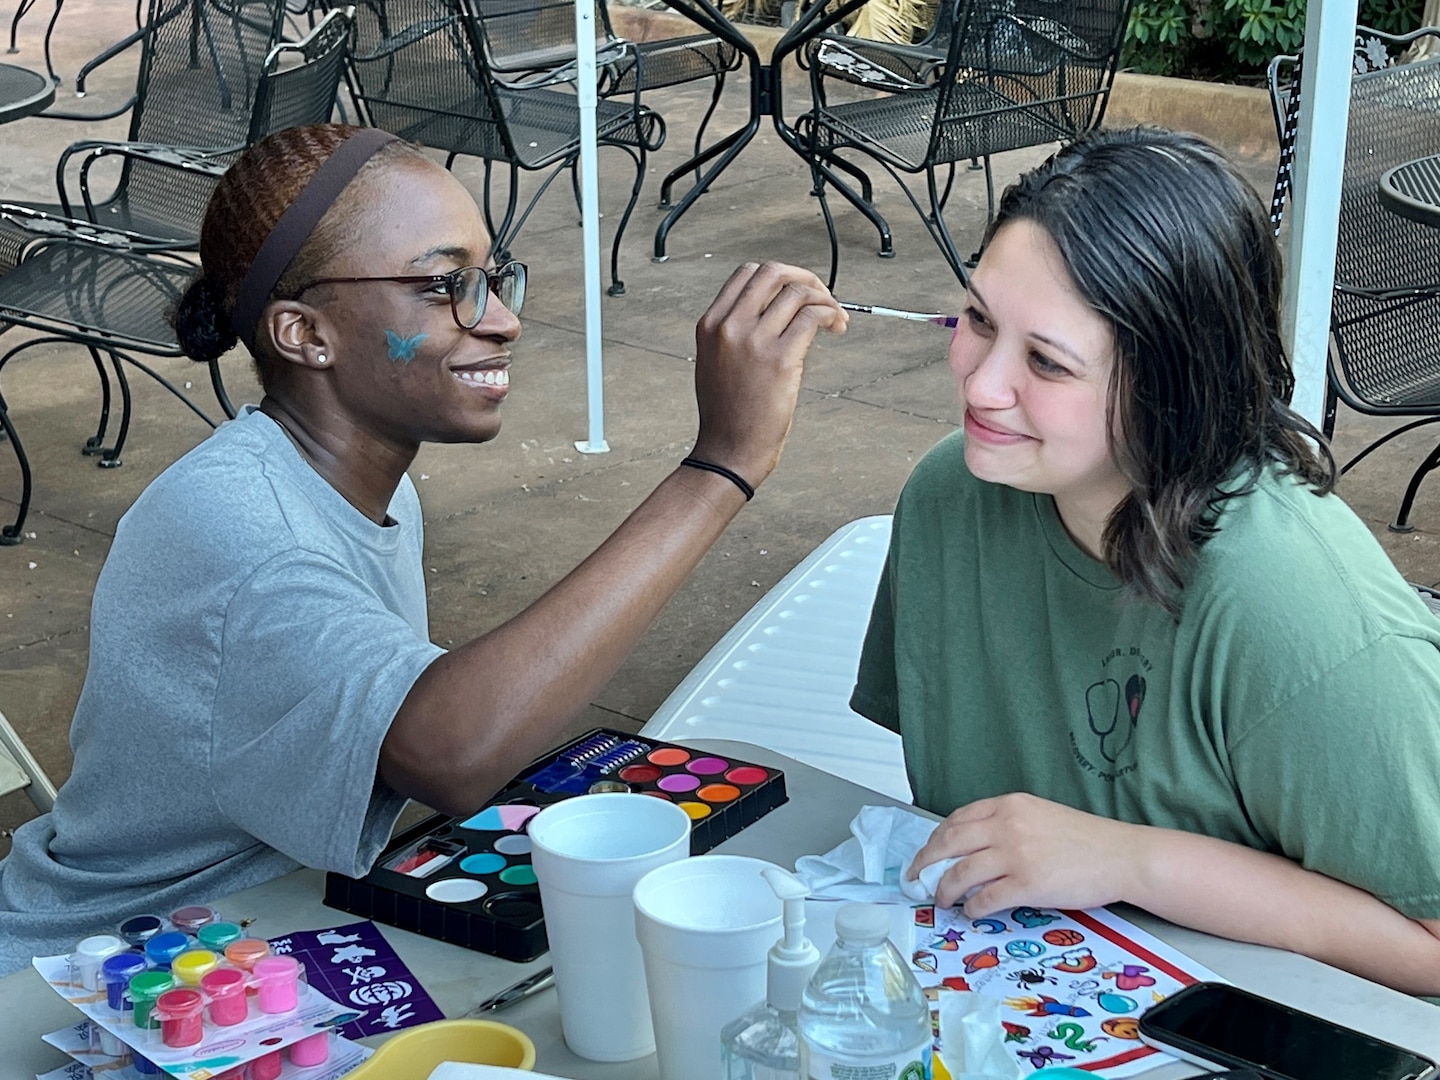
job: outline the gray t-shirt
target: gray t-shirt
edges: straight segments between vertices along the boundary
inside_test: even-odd
[[[94,594],[88,671],[72,725],[73,770],[52,811],[17,829],[11,855],[0,864],[0,975],[26,965],[31,956],[69,951],[77,940],[140,912],[164,915],[183,904],[208,902],[306,865],[357,876],[369,871],[405,801],[377,780],[378,754],[389,725],[416,679],[443,651],[428,640],[420,507],[414,485],[404,477],[389,508],[390,523],[379,527],[356,510],[303,459],[275,421],[249,407],[155,479],[121,520]]]

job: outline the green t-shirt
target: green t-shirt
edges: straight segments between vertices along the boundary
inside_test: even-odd
[[[1251,494],[1224,502],[1217,535],[1202,547],[1191,575],[1178,625],[1157,605],[1127,596],[1109,570],[1070,540],[1050,498],[979,480],[968,473],[959,434],[942,441],[918,466],[903,492],[851,703],[856,711],[901,733],[916,804],[941,815],[979,798],[1020,790],[1114,819],[1190,831],[1285,855],[1304,866],[1363,888],[1411,918],[1440,918],[1440,623],[1402,579],[1367,529],[1337,496],[1318,497],[1293,479],[1268,471]]]

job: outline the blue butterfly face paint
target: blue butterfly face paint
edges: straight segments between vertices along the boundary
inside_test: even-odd
[[[391,361],[409,363],[415,359],[417,347],[431,335],[424,333],[417,334],[411,337],[405,337],[389,329],[385,329],[388,351],[388,356]]]

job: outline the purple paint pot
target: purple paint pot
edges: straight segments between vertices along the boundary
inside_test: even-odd
[[[678,773],[662,777],[658,782],[658,787],[666,792],[677,793],[683,793],[692,791],[699,787],[701,782],[698,777],[685,773]]]

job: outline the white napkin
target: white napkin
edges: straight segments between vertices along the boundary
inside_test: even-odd
[[[562,1080],[550,1074],[545,1074],[508,1067],[473,1063],[446,1061],[437,1065],[429,1075],[428,1080],[518,1080],[523,1077],[527,1080]]]
[[[939,996],[940,1056],[953,1080],[1021,1080],[1024,1071],[1004,1048],[1000,1000],[971,992],[945,990]]]
[[[901,807],[864,806],[850,824],[851,837],[824,855],[802,856],[796,863],[796,872],[816,899],[851,900],[879,903],[924,903],[933,899],[940,877],[960,860],[946,858],[925,868],[917,880],[907,880],[903,874],[938,823]]]

